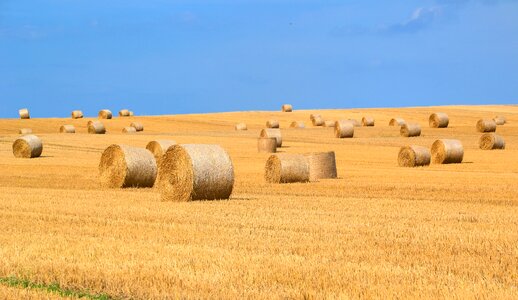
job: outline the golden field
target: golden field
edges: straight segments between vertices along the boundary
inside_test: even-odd
[[[119,118],[103,121],[108,131],[106,135],[86,135],[86,122],[91,119],[0,119],[0,278],[13,276],[41,284],[58,283],[62,288],[127,299],[210,298],[501,298],[518,299],[518,106],[451,106],[390,109],[314,110],[287,112],[252,112]],[[172,139],[180,143],[203,143],[220,144],[230,153],[235,169],[234,191],[230,200],[181,203],[161,202],[157,189],[101,189],[98,179],[98,164],[103,150],[111,144],[120,143],[142,147],[153,139]],[[297,153],[335,150],[339,179],[303,184],[267,184],[264,179],[264,167],[268,154],[257,153],[257,136],[269,117],[280,120],[283,137],[281,152]],[[397,154],[401,146],[412,144],[430,147],[436,138],[456,138],[462,141],[465,153],[463,164],[408,168],[397,167]],[[310,113],[320,113],[325,119],[333,120],[374,116],[376,127],[356,127],[354,139],[334,139],[332,128],[313,128],[309,119]],[[479,133],[475,129],[476,120],[504,115],[508,122],[496,130],[506,141],[506,150],[483,151],[478,148]],[[31,128],[44,142],[43,157],[32,159],[15,159],[11,148],[20,128]],[[0,283],[0,297],[46,299],[60,296],[43,290],[10,286]],[[421,138],[404,138],[400,136],[398,127],[388,127],[389,120],[395,116],[419,123],[423,128]],[[428,128],[428,116],[434,112],[446,112],[450,118],[449,129]],[[134,120],[144,123],[144,133],[124,134],[120,130]],[[76,125],[77,134],[58,134],[59,127],[65,124]],[[306,129],[286,128],[295,120],[305,121]],[[247,122],[248,131],[234,131],[234,123]]]

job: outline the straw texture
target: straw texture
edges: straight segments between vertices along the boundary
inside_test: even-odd
[[[350,121],[346,120],[339,120],[341,121],[336,121],[335,124],[334,133],[336,138],[352,138],[354,135],[354,127],[352,123]]]
[[[311,153],[305,154],[309,166],[310,176],[309,174],[310,181],[317,181],[320,179],[326,179],[337,178],[337,170],[336,165],[335,152],[331,151],[332,152],[327,152]]]
[[[506,122],[506,118],[502,116],[497,116],[493,119],[497,125],[504,125]]]
[[[398,155],[398,162],[399,166],[404,167],[409,167],[426,166],[430,164],[431,158],[431,154],[430,150],[426,147],[411,145],[413,146],[406,146],[401,148]]]
[[[76,119],[83,118],[83,112],[80,110],[76,110],[72,111],[71,115],[72,119]]]
[[[310,119],[313,123],[313,120],[317,117],[321,117],[319,118],[323,117],[319,114],[310,114]]]
[[[308,161],[304,155],[300,154],[275,154],[270,156],[265,165],[265,180],[270,183],[285,183],[304,182],[308,182],[310,178],[310,171]]]
[[[26,108],[24,108],[19,110],[19,115],[21,119],[30,119],[30,115],[28,109]]]
[[[134,127],[130,126],[126,127],[125,126],[122,130],[123,133],[136,133],[137,131],[138,130]]]
[[[367,126],[365,127],[374,126],[375,124],[375,119],[371,117],[363,117],[362,120],[362,126]]]
[[[282,112],[292,112],[293,108],[292,109],[292,105],[288,104],[284,104],[282,107]]]
[[[279,122],[280,121],[276,120],[271,119],[266,122],[266,127],[269,128],[278,128],[280,127]]]
[[[123,109],[119,111],[119,116],[122,117],[129,117],[130,115],[130,111],[127,109]]]
[[[132,122],[130,125],[130,127],[137,129],[135,130],[139,132],[144,130],[144,127],[142,123],[138,122]]]
[[[334,127],[335,123],[335,121],[331,120],[326,120],[325,122],[324,120],[324,125],[322,126],[327,127]]]
[[[18,158],[31,158],[38,157],[42,154],[43,146],[41,139],[34,135],[25,135],[15,140],[12,147],[14,156]]]
[[[505,149],[505,143],[504,139],[500,136],[494,133],[485,133],[480,137],[479,141],[479,145],[480,149],[485,150],[501,149]]]
[[[104,134],[107,132],[103,123],[99,121],[89,121],[88,124],[88,133],[91,134]]]
[[[162,159],[167,150],[171,147],[177,144],[176,141],[172,140],[153,140],[155,141],[151,141],[146,145],[146,149],[150,151],[153,155],[154,156],[158,166],[159,166]]]
[[[415,123],[404,123],[400,128],[400,132],[401,136],[406,137],[413,137],[420,136],[421,134],[421,127],[419,124]]]
[[[432,145],[431,151],[432,157],[432,162],[438,164],[462,163],[464,152],[462,143],[458,140],[448,139],[441,139],[435,141]]]
[[[76,131],[74,125],[62,125],[60,128],[60,133],[75,133]]]
[[[305,126],[304,122],[300,121],[293,121],[290,125],[291,128],[305,128]]]
[[[277,143],[277,148],[282,147],[282,137],[280,129],[276,128],[267,128],[262,130],[260,134],[260,137],[267,138],[275,138]]]
[[[477,131],[482,132],[495,132],[496,130],[497,125],[495,121],[493,120],[486,120],[482,119],[478,121],[476,125]]]
[[[446,113],[442,113],[438,112],[440,113],[434,113],[429,116],[429,126],[432,128],[447,128],[449,124],[449,118],[447,114]]]
[[[111,111],[107,109],[102,109],[104,110],[99,111],[98,116],[98,118],[103,119],[112,119],[112,113]]]
[[[258,152],[261,153],[276,153],[277,149],[277,142],[276,138],[272,137],[273,138],[263,137],[259,137],[257,141]]]
[[[324,124],[324,120],[321,116],[317,115],[319,116],[315,116],[312,120],[312,125],[315,126],[323,126]]]
[[[389,125],[390,126],[401,126],[406,123],[405,122],[404,119],[400,118],[394,118],[390,120]]]
[[[239,123],[235,125],[235,130],[238,131],[242,131],[247,130],[247,125],[244,123]]]

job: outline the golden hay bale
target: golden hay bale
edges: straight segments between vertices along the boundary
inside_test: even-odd
[[[25,135],[27,134],[31,134],[33,133],[32,129],[28,128],[23,128],[19,130],[19,134]]]
[[[325,121],[324,122],[323,127],[334,127],[335,123],[335,121],[331,120],[327,120]]]
[[[335,137],[340,138],[352,138],[354,135],[354,127],[352,123],[350,121],[346,120],[335,121],[334,129]]]
[[[125,126],[122,130],[123,133],[136,133],[137,131],[138,130],[134,127],[130,126],[126,127]]]
[[[72,119],[76,119],[83,118],[83,116],[84,116],[82,111],[80,110],[76,110],[72,111],[71,115]]]
[[[482,119],[477,122],[476,127],[479,132],[495,132],[497,126],[495,121],[493,120],[486,120]]]
[[[403,167],[407,167],[426,166],[430,164],[431,158],[431,154],[430,150],[426,147],[411,145],[413,146],[406,146],[401,148],[398,155],[398,162],[399,166]]]
[[[276,120],[271,119],[266,122],[266,127],[269,128],[278,128],[280,127],[279,122],[280,121]]]
[[[12,147],[14,156],[18,158],[31,158],[38,157],[42,154],[43,146],[41,139],[34,135],[25,135],[15,140]]]
[[[282,183],[305,182],[309,182],[310,172],[308,161],[304,155],[300,154],[275,154],[270,156],[265,165],[265,178],[268,183]]]
[[[74,133],[76,132],[75,129],[74,125],[62,125],[60,128],[60,133]]]
[[[351,124],[355,127],[360,127],[362,126],[360,121],[353,119],[348,119],[347,121],[351,122]]]
[[[277,141],[275,137],[269,138],[260,137],[259,136],[257,145],[259,154],[260,153],[276,153],[277,147]]]
[[[28,109],[26,108],[24,108],[19,110],[19,115],[21,119],[30,119],[30,115]]]
[[[480,149],[484,150],[501,149],[505,149],[505,143],[504,139],[500,136],[495,134],[496,133],[485,133],[480,137],[479,141],[479,145]]]
[[[170,147],[171,147],[177,144],[176,141],[172,140],[153,140],[155,141],[151,141],[147,144],[146,149],[150,151],[154,156],[156,160],[158,167],[160,162],[161,162],[164,155]]]
[[[335,156],[335,152],[331,151],[332,152],[309,153],[304,155],[308,162],[310,175],[309,176],[310,181],[317,181],[318,179],[322,179],[337,178],[337,172]]]
[[[139,122],[132,122],[130,125],[130,127],[134,127],[136,130],[137,131],[139,132],[144,130],[143,124]]]
[[[239,123],[235,125],[235,130],[238,131],[247,130],[247,125],[244,123]]]
[[[129,111],[128,114],[129,117],[133,117],[134,116],[134,112],[133,111]]]
[[[119,116],[122,117],[129,117],[130,115],[130,113],[128,109],[123,109],[119,111]]]
[[[463,159],[464,151],[462,143],[458,140],[448,139],[440,139],[435,141],[432,145],[431,151],[432,157],[432,162],[438,164],[461,163]]]
[[[305,128],[305,126],[304,122],[300,121],[293,121],[290,125],[291,128]]]
[[[154,156],[146,149],[114,144],[104,150],[100,160],[99,169],[100,180],[103,187],[112,188],[141,187],[153,187],[157,174],[157,165]]]
[[[447,128],[449,123],[449,118],[447,114],[445,113],[434,113],[429,116],[429,126],[432,128]]]
[[[113,115],[112,117],[112,113],[111,111],[107,109],[102,109],[104,110],[99,111],[98,116],[98,118],[103,119],[112,119]]]
[[[497,125],[504,125],[506,122],[506,118],[502,116],[497,116],[493,119]]]
[[[284,104],[283,106],[282,104],[282,112],[292,112],[293,108],[292,109],[292,105],[288,104]]]
[[[361,122],[362,124],[362,126],[374,126],[375,124],[375,119],[371,117],[363,117]]]
[[[276,128],[267,128],[262,130],[260,134],[260,137],[269,138],[275,138],[277,143],[277,147],[282,147],[282,137],[280,129]]]
[[[323,117],[319,114],[310,114],[310,120],[312,121],[317,117]]]
[[[405,122],[404,119],[400,118],[394,118],[390,120],[389,125],[390,126],[401,126],[406,123]]]
[[[406,123],[401,126],[400,131],[401,136],[406,137],[413,137],[420,136],[421,134],[421,128],[420,124],[414,123]]]
[[[88,133],[93,134],[104,134],[107,132],[103,123],[99,121],[89,121],[88,124]]]
[[[182,201],[201,200],[228,199],[232,193],[234,182],[234,171],[231,159],[226,151],[220,145],[211,145],[191,144],[189,145],[175,145],[168,149],[164,156],[159,168],[158,187],[161,193],[161,197],[163,201]]]
[[[324,119],[320,116],[319,115],[315,116],[312,120],[313,127],[314,126],[323,126],[324,124]]]

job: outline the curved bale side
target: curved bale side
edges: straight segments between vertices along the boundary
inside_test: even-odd
[[[310,114],[310,119],[313,123],[313,120],[317,117],[323,118],[322,117],[320,114]]]
[[[362,121],[362,126],[369,127],[374,126],[375,124],[375,119],[371,117],[363,117],[361,123]]]
[[[263,137],[259,137],[257,141],[258,152],[261,153],[276,153],[277,151],[277,142],[276,138],[272,137],[273,138]]]
[[[144,129],[144,127],[142,123],[138,122],[133,122],[130,124],[130,128],[131,127],[135,128],[137,132],[143,131]]]
[[[439,112],[440,113],[434,113],[429,116],[429,127],[434,128],[447,128],[449,124],[449,118],[447,114]]]
[[[336,121],[334,127],[334,133],[336,138],[352,138],[354,135],[354,127],[352,123],[346,120],[339,120],[341,121]]]
[[[114,144],[104,150],[99,165],[99,174],[101,186],[108,188],[146,187],[153,187],[157,174],[157,166],[155,158],[147,149]]]
[[[281,107],[282,112],[292,112],[293,110],[293,109],[292,105],[288,104],[286,104],[282,105],[282,109]]]
[[[479,139],[479,145],[480,149],[485,150],[501,149],[505,149],[505,143],[504,139],[500,136],[494,133],[484,133]]]
[[[30,119],[30,115],[28,109],[26,108],[22,108],[24,109],[20,109],[19,112],[20,119]]]
[[[235,125],[235,130],[238,131],[246,131],[247,129],[247,125],[244,123],[239,123]]]
[[[87,125],[88,127],[88,133],[91,134],[104,134],[107,132],[103,123],[99,121],[89,121]]]
[[[153,140],[155,141],[151,141],[146,145],[146,149],[152,153],[155,158],[157,165],[159,165],[164,155],[167,151],[168,149],[177,144],[176,141],[172,140]]]
[[[261,130],[260,137],[265,138],[275,138],[277,143],[277,148],[282,147],[282,137],[280,129],[276,128],[267,128]]]
[[[486,120],[482,119],[477,122],[476,127],[477,131],[484,133],[485,132],[495,132],[496,130],[497,125],[495,121],[493,120]]]
[[[310,181],[310,171],[308,162],[305,156],[301,154],[274,154],[269,157],[265,166],[265,180],[270,183],[283,183],[306,182]]]
[[[323,127],[334,127],[336,121],[331,120],[328,120],[324,121]]]
[[[76,119],[83,118],[84,116],[82,111],[80,110],[74,110],[73,112],[72,110],[71,117],[72,119]]]
[[[27,134],[31,134],[33,133],[32,129],[28,128],[22,128],[20,129],[19,130],[19,134],[25,135]]]
[[[348,119],[347,121],[351,122],[351,124],[355,127],[360,127],[362,126],[361,122],[355,119]]]
[[[133,111],[129,111],[128,114],[129,117],[133,117],[134,116],[134,112]]]
[[[62,125],[60,128],[59,132],[62,133],[75,133],[76,131],[74,125]]]
[[[497,116],[493,119],[497,125],[504,125],[506,122],[506,118],[502,116]]]
[[[40,138],[34,135],[25,135],[16,139],[12,146],[13,153],[15,157],[20,158],[33,158],[41,156],[43,149],[43,144]]]
[[[315,116],[312,120],[312,125],[315,126],[323,126],[324,124],[324,119],[320,116]]]
[[[204,200],[228,199],[232,193],[234,182],[234,169],[230,156],[221,146],[216,145],[186,144],[184,145],[175,145],[169,148],[165,154],[159,168],[159,174],[157,184],[163,201],[181,201]]]
[[[275,120],[271,119],[266,122],[266,128],[280,128],[280,125],[278,120]]]
[[[127,109],[121,109],[119,112],[119,117],[129,117],[130,115],[130,111]]]
[[[405,124],[406,123],[404,119],[400,118],[392,118],[389,122],[389,126],[401,126]]]
[[[304,155],[308,162],[310,175],[309,176],[310,181],[317,181],[320,179],[332,179],[337,178],[337,172],[335,154],[334,150],[329,152],[309,153]]]
[[[300,121],[293,121],[290,125],[291,128],[298,128],[302,129],[306,127],[305,126],[304,122]]]
[[[406,137],[413,137],[420,136],[421,134],[421,127],[419,124],[415,123],[404,123],[400,128],[400,132],[401,136]]]
[[[137,131],[137,129],[136,128],[131,126],[126,126],[128,127],[123,127],[122,132],[125,133],[136,133]]]
[[[435,141],[432,145],[431,150],[432,158],[432,162],[436,164],[440,164],[461,163],[463,159],[464,153],[463,145],[459,140],[449,139],[441,139]]]
[[[411,145],[413,146],[406,146],[401,148],[398,155],[398,162],[399,166],[404,167],[409,167],[426,166],[430,164],[431,160],[431,154],[430,150],[426,147]]]
[[[111,111],[107,109],[102,109],[104,110],[100,110],[98,114],[98,118],[101,119],[112,119],[113,116]]]

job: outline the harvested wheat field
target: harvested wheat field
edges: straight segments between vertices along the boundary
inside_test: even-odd
[[[69,115],[59,119],[1,119],[0,125],[0,297],[46,299],[74,298],[84,294],[89,298],[120,299],[210,298],[217,299],[254,298],[505,298],[518,298],[518,106],[452,106],[391,109],[295,110],[291,112],[246,112],[146,117],[132,117],[146,126],[146,130],[136,135],[123,134],[122,129],[129,124],[126,118],[102,119],[107,134],[88,135],[87,122],[98,118],[71,119]],[[233,161],[234,185],[230,199],[209,201],[162,201],[158,188],[103,188],[99,180],[99,163],[104,149],[113,144],[144,148],[152,140],[173,140],[180,144],[218,144],[225,150]],[[335,151],[338,178],[305,183],[276,184],[265,181],[265,164],[271,153],[258,153],[257,138],[269,119],[279,120],[283,145],[277,152],[302,154]],[[461,164],[437,164],[410,168],[397,165],[400,147],[415,145],[429,148],[437,139],[456,139],[462,141],[464,156]],[[332,128],[309,126],[303,129],[289,128],[293,120],[309,120],[310,114],[320,114],[330,120],[359,119],[367,115],[376,120],[375,127],[354,127],[354,138],[336,139]],[[504,116],[507,122],[496,130],[505,141],[505,150],[485,151],[479,148],[480,134],[474,126],[479,119],[492,119],[495,115]],[[12,146],[20,128],[31,128],[44,144],[41,157],[28,159],[14,158]],[[394,116],[422,125],[421,135],[411,139],[400,136],[399,127],[388,126]],[[446,113],[449,119],[448,128],[426,127],[430,115],[438,111]],[[75,126],[76,134],[59,134],[56,129],[65,123]],[[247,131],[234,131],[234,124],[247,121]]]

